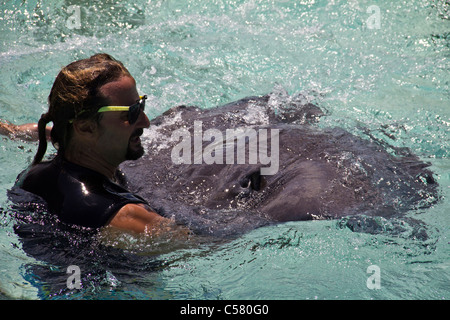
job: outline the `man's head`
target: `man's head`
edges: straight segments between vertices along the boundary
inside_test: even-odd
[[[63,155],[78,150],[89,151],[114,165],[126,160],[138,159],[143,153],[139,137],[142,133],[143,128],[148,127],[149,123],[148,119],[142,111],[136,121],[131,124],[127,117],[128,111],[114,111],[98,112],[103,106],[131,106],[140,100],[135,81],[123,64],[106,54],[97,54],[89,58],[76,61],[63,68],[56,78],[49,96],[49,109],[47,113],[43,114],[39,123],[40,141],[38,151],[34,160],[34,164],[40,162],[46,150],[46,141],[43,133],[45,126],[48,122],[53,122],[51,137],[52,142],[58,150],[58,154]]]
[[[128,76],[124,76],[116,80],[109,82],[100,87],[99,91],[102,96],[106,97],[107,103],[102,108],[110,105],[112,110],[99,113],[99,119],[94,121],[91,119],[73,121],[73,135],[71,145],[75,151],[80,148],[84,149],[89,148],[88,153],[95,154],[97,158],[116,166],[126,160],[135,160],[139,158],[144,154],[144,150],[141,144],[140,137],[143,133],[143,129],[149,127],[149,120],[142,111],[139,116],[131,122],[128,116],[129,111],[114,111],[114,107],[123,106],[132,106],[139,102],[146,103],[140,97],[136,89],[136,84],[134,79]]]

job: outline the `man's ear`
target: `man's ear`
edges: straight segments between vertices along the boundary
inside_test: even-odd
[[[73,122],[73,129],[76,134],[82,137],[88,138],[92,136],[95,136],[98,130],[98,124],[94,121],[90,119],[85,119],[87,120],[77,120]]]

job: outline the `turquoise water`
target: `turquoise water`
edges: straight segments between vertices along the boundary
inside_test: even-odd
[[[353,232],[337,221],[292,222],[258,229],[228,242],[204,241],[181,248],[125,236],[106,241],[109,245],[122,248],[116,265],[112,266],[109,258],[81,266],[84,282],[82,290],[64,290],[67,265],[52,265],[27,255],[13,229],[12,208],[6,194],[19,172],[30,163],[37,147],[35,143],[1,139],[0,204],[0,295],[4,298],[53,299],[75,298],[80,299],[126,298],[150,299],[449,299],[450,293],[450,148],[449,3],[439,0],[380,1],[356,0],[205,1],[143,1],[0,1],[0,118],[16,123],[35,122],[46,109],[46,98],[56,75],[62,66],[100,51],[109,53],[124,63],[137,80],[139,90],[149,96],[148,116],[153,117],[178,104],[190,104],[208,108],[252,95],[274,94],[280,103],[288,103],[290,95],[302,94],[327,112],[319,126],[340,126],[360,136],[362,126],[392,145],[411,148],[422,159],[430,163],[440,187],[442,200],[431,208],[409,212],[408,216],[424,222],[428,238],[418,237],[414,226],[405,225],[398,231],[401,220],[379,220],[384,230],[376,234]],[[380,289],[371,289],[367,286],[368,266],[377,265],[380,271]],[[128,253],[137,254],[139,259],[128,257]]]

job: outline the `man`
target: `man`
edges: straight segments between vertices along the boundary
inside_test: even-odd
[[[149,128],[150,122],[144,112],[146,96],[139,96],[134,79],[122,63],[105,54],[97,54],[89,58],[73,62],[61,70],[54,83],[49,96],[49,110],[40,119],[37,127],[39,139],[38,151],[30,168],[19,177],[17,186],[41,197],[46,201],[49,211],[56,214],[60,220],[67,223],[96,228],[108,226],[139,233],[145,232],[158,233],[170,226],[175,227],[172,222],[151,210],[145,200],[115,183],[118,165],[125,160],[135,160],[142,156],[144,152],[140,138],[144,128]],[[46,151],[49,121],[54,123],[49,136],[58,151],[56,157],[50,161],[41,161]],[[32,137],[37,128],[30,124],[22,127],[14,126],[4,132],[28,132]]]

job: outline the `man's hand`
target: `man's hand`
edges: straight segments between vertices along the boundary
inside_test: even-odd
[[[154,236],[166,235],[172,233],[177,236],[188,236],[190,233],[189,229],[177,225],[171,220],[163,217],[141,205],[135,204],[128,204],[121,208],[111,221],[109,225],[110,226],[127,231],[130,231],[138,233],[145,233]]]
[[[4,135],[9,137],[12,139],[19,139],[29,141],[38,141],[38,127],[37,123],[31,123],[20,125],[15,125],[4,120],[0,122],[0,135]],[[50,136],[51,127],[48,126],[46,129],[46,134],[48,140]]]

